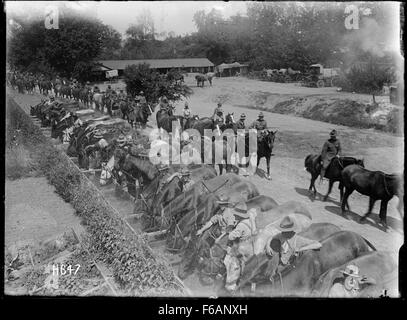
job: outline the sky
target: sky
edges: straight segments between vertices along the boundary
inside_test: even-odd
[[[214,8],[222,12],[223,17],[227,18],[238,13],[246,14],[246,3],[237,1],[232,2],[212,1],[145,1],[123,2],[117,1],[112,2],[106,1],[99,2],[85,1],[65,2],[68,5],[87,12],[91,15],[97,17],[104,23],[112,26],[123,35],[130,24],[134,23],[137,16],[145,10],[150,11],[154,21],[156,32],[160,33],[173,31],[177,35],[185,35],[197,31],[193,20],[193,16],[196,11],[201,10],[208,12]],[[41,15],[47,6],[55,4],[50,2],[40,1],[36,2],[26,1],[6,1],[6,11],[15,11],[24,13],[37,11]]]

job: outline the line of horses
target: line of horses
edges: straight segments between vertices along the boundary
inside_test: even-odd
[[[385,230],[387,227],[387,207],[388,203],[394,196],[398,197],[399,201],[397,209],[403,219],[404,213],[404,178],[403,174],[387,174],[381,171],[372,171],[365,168],[363,159],[358,159],[351,157],[335,157],[332,161],[327,169],[325,176],[329,181],[328,191],[322,199],[326,202],[335,182],[339,182],[341,209],[342,214],[345,218],[347,214],[346,208],[350,211],[348,200],[349,196],[356,190],[360,193],[369,197],[369,204],[367,213],[360,218],[360,222],[365,221],[368,216],[371,215],[373,207],[376,201],[381,201],[379,217],[379,223]],[[317,192],[315,186],[315,182],[320,173],[322,167],[321,160],[321,155],[315,154],[311,154],[306,157],[304,164],[305,168],[311,175],[311,180],[309,190],[315,199]]]
[[[364,238],[353,232],[342,230],[330,223],[313,223],[311,213],[303,203],[294,201],[278,204],[273,198],[261,194],[254,184],[231,171],[219,176],[213,166],[201,164],[180,165],[170,164],[164,168],[152,164],[148,156],[133,150],[135,146],[145,143],[149,147],[145,137],[140,136],[131,143],[120,147],[115,142],[117,135],[126,133],[125,126],[118,130],[116,124],[110,130],[96,130],[95,122],[90,121],[75,127],[70,137],[68,152],[69,156],[78,156],[80,165],[86,166],[86,161],[102,139],[107,140],[109,147],[105,151],[104,159],[112,159],[111,176],[122,186],[126,185],[129,191],[136,199],[134,210],[139,215],[144,231],[166,230],[166,246],[169,251],[180,254],[182,258],[178,267],[178,275],[183,278],[196,271],[203,284],[222,284],[218,289],[220,295],[234,295],[297,296],[326,296],[335,279],[341,276],[339,270],[343,270],[348,263],[356,263],[364,274],[375,276],[376,284],[360,292],[358,296],[369,296],[391,287],[392,282],[388,278],[396,268],[396,263],[390,254],[378,251]],[[244,264],[233,254],[225,262],[227,238],[218,225],[214,225],[198,237],[195,233],[220,209],[218,202],[221,198],[235,204],[244,200],[249,208],[258,208],[258,214],[256,218],[257,232],[249,239],[239,244],[238,252],[244,255]],[[322,242],[322,249],[307,251],[295,258],[286,269],[278,269],[277,262],[279,245],[275,245],[276,254],[271,257],[264,252],[265,241],[276,232],[275,226],[287,215],[294,215],[301,223],[301,235]],[[384,179],[375,174],[367,176],[361,160],[345,158],[333,161],[325,176],[331,180],[340,182],[345,191],[343,199],[357,182],[368,191],[376,190],[378,195],[402,193],[397,184],[392,185],[392,181],[398,181],[395,175],[384,175]],[[51,125],[73,117],[70,121],[75,120],[73,113],[55,108],[46,108],[44,103],[32,108],[32,114],[40,117],[45,125]],[[211,130],[218,129],[210,120],[194,118],[189,125],[198,130],[205,128],[206,122]],[[305,165],[312,175],[318,172],[319,160],[310,156],[305,161]],[[228,114],[224,129],[233,129],[233,114]],[[168,122],[163,120],[174,115],[160,114],[160,125]],[[187,170],[189,184],[185,182],[182,168]],[[310,184],[316,194],[315,179]],[[177,118],[184,127],[183,119]],[[363,189],[354,187],[358,192]]]

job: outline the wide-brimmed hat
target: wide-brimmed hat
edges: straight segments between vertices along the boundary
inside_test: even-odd
[[[218,102],[217,105],[219,107],[223,106],[222,105],[222,103]]]
[[[351,265],[353,264],[346,266],[345,270],[340,270],[343,274],[354,277],[359,278],[360,278],[359,272],[359,268],[355,265]]]
[[[258,116],[259,118],[263,118],[264,116],[264,115],[261,111]]]
[[[234,215],[243,218],[249,218],[249,216],[247,212],[247,206],[245,202],[238,202],[234,208]]]
[[[142,91],[141,90],[139,94],[143,94],[145,92]]]
[[[220,195],[219,200],[216,201],[217,204],[221,206],[228,206],[232,203],[229,202],[229,197],[225,196],[221,196]]]
[[[243,112],[240,117],[241,119],[245,119],[246,117],[246,116]]]
[[[279,226],[277,227],[280,231],[285,232],[297,231],[297,225],[296,221],[289,216],[285,216],[287,217],[284,217]]]
[[[337,133],[335,129],[330,132],[330,136],[336,136]]]

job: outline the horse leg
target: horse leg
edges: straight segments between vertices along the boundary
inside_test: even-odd
[[[258,155],[257,157],[257,161],[256,170],[257,173],[259,165],[261,159]]]
[[[334,181],[331,179],[329,179],[329,185],[328,190],[326,195],[324,196],[323,201],[326,201],[330,193],[331,193]]]
[[[360,218],[360,222],[363,222],[371,213],[373,208],[376,201],[373,197],[369,197],[369,202],[368,211],[364,216]]]
[[[266,157],[267,171],[267,177],[265,177],[269,180],[271,180],[270,171],[270,157]]]
[[[350,210],[348,202],[348,198],[353,191],[353,189],[347,188],[345,188],[345,191],[344,196],[342,200],[341,207],[342,215],[345,216],[346,216],[345,205],[347,206],[348,210]]]
[[[379,216],[380,220],[380,225],[381,223],[386,230],[387,228],[387,210],[388,200],[381,200],[381,203]]]
[[[219,175],[222,175],[223,171],[223,164],[220,164],[218,165],[219,169]]]
[[[343,191],[344,187],[341,181],[340,180],[338,188],[340,191],[340,201],[342,201],[343,197]]]
[[[316,197],[317,191],[315,186],[315,182],[318,176],[313,176],[315,175],[311,176],[311,179],[309,188],[309,192],[312,193],[312,190],[314,190],[313,193],[314,198]]]

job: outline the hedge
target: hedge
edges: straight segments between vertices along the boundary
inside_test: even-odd
[[[45,175],[61,197],[72,205],[87,230],[91,253],[95,255],[96,260],[103,261],[112,272],[116,282],[124,294],[143,296],[149,295],[186,296],[186,291],[179,283],[173,272],[161,258],[153,253],[146,240],[141,236],[133,233],[115,209],[107,202],[96,188],[80,171],[63,152],[56,149],[51,144],[42,134],[41,130],[33,124],[29,116],[9,97],[7,105],[10,117],[9,125],[22,130],[23,134],[32,145],[38,159],[40,169]]]

